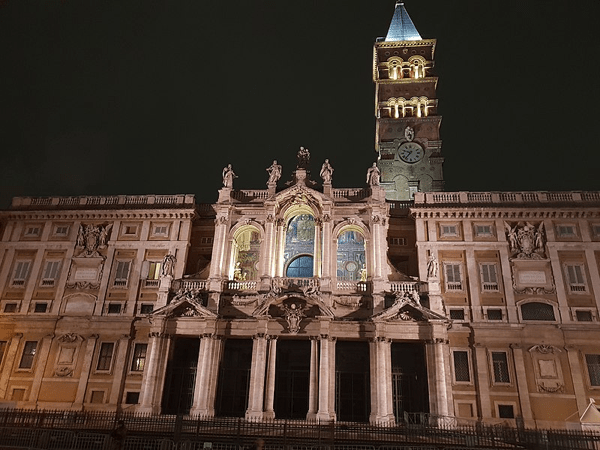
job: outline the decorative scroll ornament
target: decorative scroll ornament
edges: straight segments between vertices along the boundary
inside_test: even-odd
[[[288,306],[282,303],[282,308],[284,312],[284,316],[286,320],[288,325],[288,329],[289,333],[293,334],[297,334],[300,329],[300,323],[305,314],[303,313],[304,307],[298,306],[294,303],[292,303]]]
[[[58,342],[62,344],[74,344],[83,339],[82,337],[75,333],[68,333],[58,338]]]
[[[509,224],[505,222],[505,227],[512,258],[523,259],[545,259],[545,254],[544,247],[545,243],[544,226],[542,221],[537,227],[529,222],[524,224],[520,222],[513,227]]]
[[[65,366],[61,367],[58,367],[55,371],[55,375],[58,377],[67,377],[72,375],[73,373],[73,368],[69,367],[63,367]]]
[[[81,251],[78,256],[83,257],[97,257],[101,256],[98,251],[106,248],[107,244],[108,236],[112,227],[112,223],[105,226],[98,226],[90,224],[85,226],[81,223],[76,242],[76,249]]]

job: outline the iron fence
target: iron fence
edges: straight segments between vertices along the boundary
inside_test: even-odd
[[[119,420],[123,420],[129,432],[123,450],[194,450],[208,448],[215,450],[239,450],[248,447],[259,437],[265,440],[267,450],[283,449],[290,450],[385,450],[464,449],[600,450],[600,435],[591,431],[526,429],[522,427],[484,425],[478,422],[461,422],[454,418],[423,415],[408,417],[399,425],[332,422],[315,422],[295,420],[268,420],[254,421],[241,418],[217,418],[213,417],[86,411],[14,410],[0,410],[0,449],[15,448],[71,450],[110,450],[110,432]]]

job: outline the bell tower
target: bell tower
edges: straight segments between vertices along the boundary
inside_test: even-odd
[[[437,77],[432,76],[431,71],[434,65],[435,39],[423,39],[417,31],[402,2],[397,2],[392,20],[386,38],[378,38],[374,46],[373,78],[375,83],[376,149],[379,155],[378,166],[381,172],[381,184],[386,190],[386,198],[390,200],[411,200],[416,192],[443,191],[441,143],[439,132],[441,117],[437,113],[437,100],[436,95]]]

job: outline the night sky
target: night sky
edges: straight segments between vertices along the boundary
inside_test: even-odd
[[[376,37],[385,36],[394,11],[394,0],[232,0],[0,0],[0,208],[8,207],[13,196],[195,193],[199,202],[215,202],[221,183],[221,169],[230,162],[239,177],[234,186],[241,189],[266,188],[267,168],[275,158],[283,165],[283,181],[290,178],[299,146],[310,148],[314,179],[325,157],[334,167],[333,187],[363,187],[366,170],[374,160],[374,86],[372,80],[372,48]],[[405,6],[422,37],[437,39],[435,72],[439,78],[438,91],[446,190],[599,190],[598,170],[600,162],[599,77],[600,38],[598,31],[600,0],[437,1],[406,0]]]

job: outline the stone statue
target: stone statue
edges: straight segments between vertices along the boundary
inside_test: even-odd
[[[230,163],[228,166],[224,168],[222,174],[223,186],[227,188],[232,188],[233,186],[233,179],[238,177],[237,176],[234,172]]]
[[[407,126],[404,131],[404,135],[406,140],[409,142],[411,142],[414,138],[414,130],[412,127],[408,126]]]
[[[428,259],[427,268],[427,277],[430,278],[437,278],[438,276],[439,268],[439,264],[436,258],[433,254],[431,254]]]
[[[162,265],[162,276],[166,277],[167,276],[173,276],[174,266],[174,265],[176,261],[176,257],[172,254],[168,254],[164,257]]]
[[[332,175],[334,170],[329,163],[329,159],[326,159],[322,166],[320,173],[321,178],[322,178],[324,183],[331,183],[332,177]]]
[[[373,186],[379,186],[380,182],[380,176],[381,174],[379,169],[375,161],[372,166],[368,170],[367,175],[367,179],[366,181],[368,185]]]
[[[282,172],[282,166],[278,164],[276,160],[274,160],[272,164],[269,168],[266,169],[269,174],[267,185],[274,184],[280,179]]]
[[[100,231],[99,238],[99,247],[104,248],[107,244],[108,236],[112,227],[112,224],[109,224],[101,229]]]
[[[511,256],[520,259],[542,259],[545,257],[544,244],[545,246],[544,225],[542,221],[537,227],[529,222],[523,223],[518,223],[513,227],[509,224],[505,222],[505,226],[507,238],[509,245]]]
[[[309,150],[303,147],[300,147],[300,149],[297,154],[298,162],[297,168],[300,169],[308,169],[310,159],[310,155]]]
[[[359,276],[360,282],[366,282],[367,280],[367,271],[365,263],[364,265],[363,263],[362,267],[359,272]]]

